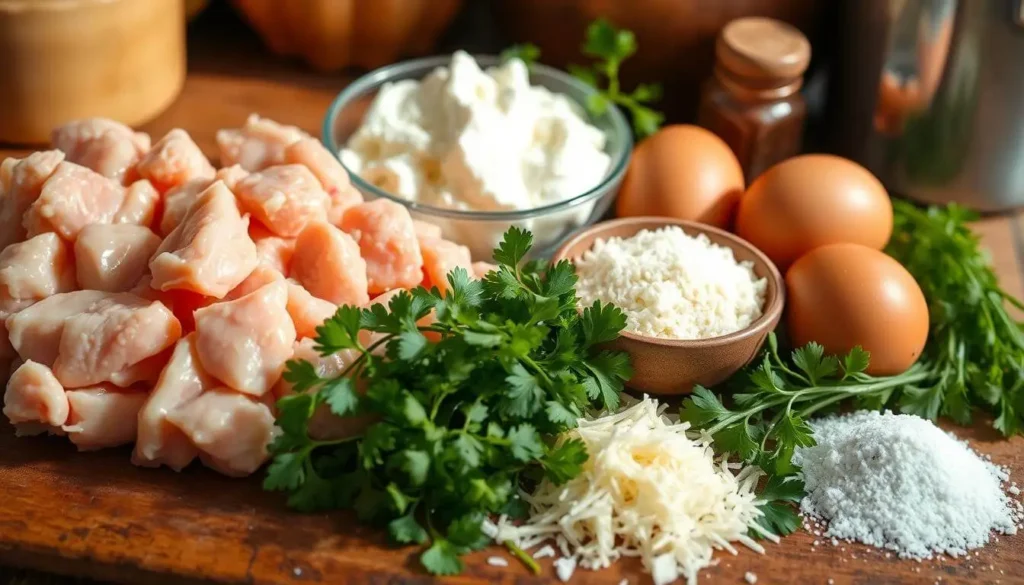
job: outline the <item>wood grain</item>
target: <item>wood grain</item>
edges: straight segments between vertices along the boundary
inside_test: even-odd
[[[279,496],[261,491],[259,477],[234,481],[197,467],[179,473],[131,467],[127,449],[78,454],[66,441],[54,438],[15,439],[9,425],[0,420],[0,564],[129,584],[235,583],[239,584],[430,583],[435,581],[416,569],[416,549],[387,547],[381,531],[360,527],[349,513],[301,515],[288,512]],[[800,532],[769,548],[764,557],[745,550],[735,557],[719,552],[719,565],[702,573],[702,583],[741,583],[747,570],[758,575],[758,584],[832,582],[840,585],[963,583],[1024,583],[1024,536],[1004,538],[966,559],[922,562],[900,561],[860,546],[832,546]],[[324,109],[347,81],[344,77],[321,77],[288,68],[284,62],[262,58],[246,61],[232,56],[198,59],[193,48],[190,74],[180,100],[145,129],[157,136],[173,127],[185,127],[208,154],[215,154],[214,133],[218,128],[240,124],[252,111],[298,125],[317,136]],[[978,226],[1008,291],[1024,295],[1024,216],[988,218]],[[547,562],[543,577],[533,577],[514,560],[507,569],[487,566],[487,556],[509,556],[496,548],[470,556],[465,574],[444,581],[456,584],[547,584],[557,582]],[[1019,482],[1024,476],[1024,436],[1003,441],[981,421],[975,428],[956,431],[999,464],[1008,465]],[[572,583],[588,584],[649,583],[636,562],[624,561],[603,572],[578,572]],[[0,158],[27,152],[17,147],[0,147]],[[244,55],[249,48],[243,42],[238,50]]]

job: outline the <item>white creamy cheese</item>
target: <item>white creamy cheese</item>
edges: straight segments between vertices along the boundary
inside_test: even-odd
[[[522,210],[543,206],[577,196],[599,184],[609,169],[610,157],[604,152],[605,135],[587,122],[576,104],[564,95],[553,93],[542,87],[530,85],[527,66],[515,58],[498,67],[482,70],[472,57],[461,50],[453,55],[450,66],[438,68],[421,81],[405,80],[382,86],[363,122],[340,155],[341,161],[353,172],[390,193],[431,206],[477,211]]]

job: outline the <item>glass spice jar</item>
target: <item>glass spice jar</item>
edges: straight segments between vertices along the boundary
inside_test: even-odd
[[[723,28],[716,41],[716,61],[713,77],[706,82],[702,90],[698,115],[698,124],[720,136],[731,148],[739,160],[748,184],[762,172],[776,163],[798,154],[801,148],[804,121],[806,116],[806,104],[800,92],[811,51],[807,38],[796,27],[768,18],[750,17],[733,20]]]

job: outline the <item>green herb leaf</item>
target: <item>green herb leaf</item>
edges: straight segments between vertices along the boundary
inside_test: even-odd
[[[542,51],[535,45],[528,43],[511,45],[498,55],[502,62],[506,62],[513,59],[518,59],[522,61],[527,65],[533,64],[539,60]]]
[[[268,472],[263,484],[264,490],[273,491],[293,490],[300,486],[305,480],[305,457],[298,453],[282,453],[275,456],[268,467]]]
[[[526,462],[540,457],[544,451],[544,447],[540,437],[535,428],[529,424],[523,424],[511,429],[508,434],[507,438],[510,444],[511,453],[514,458],[520,461]]]
[[[839,365],[836,356],[824,356],[824,347],[814,341],[794,351],[793,356],[793,361],[796,366],[807,375],[812,385],[836,373]]]
[[[856,345],[843,359],[843,365],[844,379],[853,374],[864,372],[867,368],[870,362],[870,354],[861,347]]]
[[[622,311],[613,305],[603,304],[599,301],[595,301],[591,306],[584,309],[581,321],[582,327],[584,344],[587,348],[616,339],[626,325],[626,316]]]
[[[436,539],[433,543],[420,557],[422,565],[432,574],[442,576],[448,576],[460,574],[463,569],[463,565],[455,548],[448,541],[441,539]]]
[[[447,532],[447,540],[452,544],[463,551],[473,551],[482,549],[489,545],[492,540],[482,532],[483,514],[474,512],[455,519],[449,526]]]
[[[333,414],[342,417],[357,413],[359,407],[359,395],[356,393],[352,379],[348,377],[339,377],[325,382],[320,391],[321,395]]]
[[[532,234],[513,225],[505,234],[501,243],[495,251],[493,255],[496,262],[509,268],[514,270],[521,263],[532,246],[533,240]]]
[[[411,544],[409,543],[421,544],[425,543],[429,538],[427,533],[412,514],[408,514],[398,517],[388,523],[388,531],[389,535],[394,542],[400,544]]]
[[[577,476],[582,471],[582,467],[588,458],[585,444],[577,438],[563,442],[547,454],[542,461],[546,476],[554,485],[560,485]]]
[[[358,307],[343,305],[338,308],[333,316],[316,328],[315,344],[314,349],[324,356],[330,355],[346,349],[360,349],[361,347],[358,337],[362,312]]]

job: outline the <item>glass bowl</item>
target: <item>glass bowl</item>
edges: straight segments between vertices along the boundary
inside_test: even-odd
[[[580,227],[591,224],[604,215],[614,198],[625,174],[633,147],[631,130],[623,114],[614,106],[598,117],[587,114],[588,121],[607,135],[605,150],[611,160],[608,171],[600,183],[589,190],[564,201],[528,210],[500,211],[469,211],[437,207],[416,203],[384,191],[347,169],[353,184],[369,200],[383,197],[397,202],[408,208],[413,218],[436,224],[442,228],[445,238],[469,247],[474,260],[490,260],[493,250],[509,227],[515,226],[532,231],[534,238],[534,256],[548,256],[560,241]],[[438,67],[448,66],[451,56],[437,56],[401,62],[374,70],[356,80],[337,96],[328,110],[322,129],[322,139],[326,147],[337,157],[349,138],[359,127],[379,89],[386,83],[409,79],[421,79]],[[564,72],[544,65],[532,64],[530,68],[530,83],[567,96],[581,106],[597,90]],[[497,56],[473,55],[482,68],[499,65],[501,60]]]

